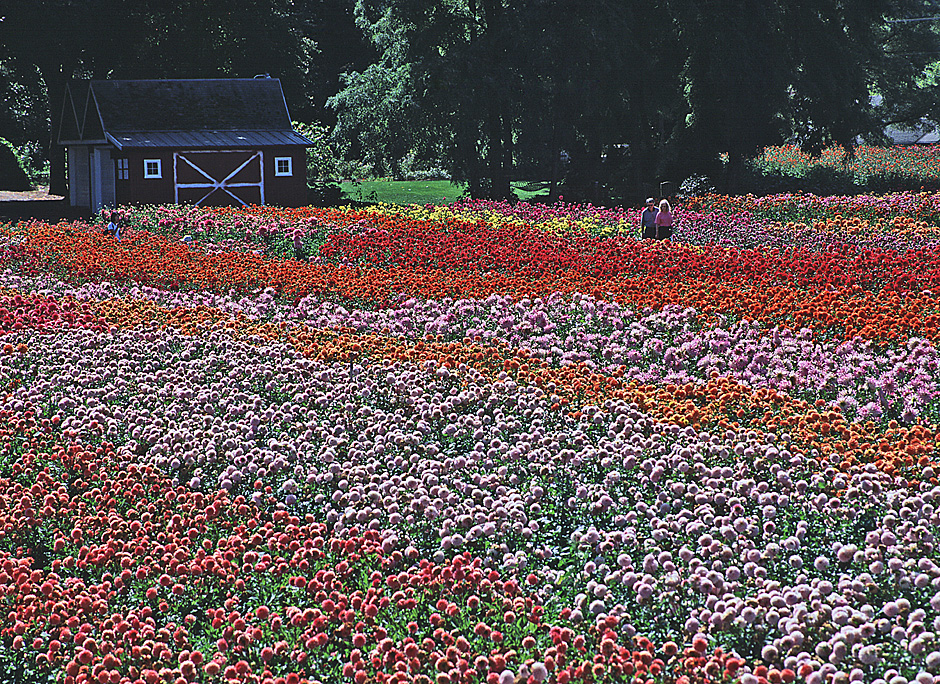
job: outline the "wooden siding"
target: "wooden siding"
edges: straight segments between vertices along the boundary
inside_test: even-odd
[[[112,154],[117,152],[113,147],[106,147],[96,146],[90,162],[95,165],[96,181],[98,185],[97,191],[101,193],[98,198],[100,205],[91,208],[96,210],[102,207],[112,207],[116,205],[116,178]]]
[[[173,204],[172,152],[165,150],[135,150],[128,150],[126,155],[129,161],[129,180],[118,183],[118,202],[125,204]],[[144,159],[160,159],[162,168],[162,177],[158,179],[144,179]]]
[[[119,205],[132,203],[130,191],[130,175],[132,171],[127,153],[114,149],[112,152],[115,180],[115,191],[116,203]],[[118,159],[128,159],[128,178],[123,180],[118,177]]]
[[[264,148],[265,203],[269,205],[291,207],[305,206],[307,203],[306,162],[305,148],[299,147],[284,147]],[[275,170],[274,161],[276,157],[291,157],[293,176],[275,176]]]
[[[189,152],[164,149],[127,149],[123,151],[112,150],[112,173],[116,180],[117,174],[116,158],[128,158],[128,179],[114,181],[116,204],[173,204],[176,198],[176,189],[174,183],[174,154],[181,154],[194,160],[196,165],[215,179],[220,180],[225,178],[259,150],[228,150]],[[249,163],[230,178],[231,183],[258,183],[262,180],[258,173],[263,173],[263,202],[268,205],[295,207],[306,205],[306,172],[305,149],[301,147],[274,147],[261,150],[262,163]],[[226,192],[217,190],[206,196],[212,188],[180,188],[179,203],[195,203],[204,197],[202,205],[238,205],[237,201]],[[208,183],[207,177],[177,158],[177,182],[184,184]],[[85,154],[77,153],[78,164],[74,171],[84,175],[84,182],[77,187],[84,206],[88,206],[87,148],[75,147]],[[247,186],[228,189],[247,204],[260,204],[262,200],[260,188]],[[161,159],[162,179],[144,179],[144,159]],[[293,176],[275,176],[275,157],[291,157]],[[70,154],[70,175],[72,172],[72,155]]]

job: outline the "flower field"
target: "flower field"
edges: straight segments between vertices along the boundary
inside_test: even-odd
[[[0,224],[0,681],[120,684],[171,682],[503,684],[544,682],[940,684],[940,427],[940,195],[826,197],[694,197],[679,206],[673,242],[638,242],[635,212],[566,204],[542,206],[462,200],[448,207],[255,209],[130,208],[120,243],[101,234],[101,223]]]

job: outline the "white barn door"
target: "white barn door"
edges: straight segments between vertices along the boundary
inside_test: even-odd
[[[263,152],[256,150],[226,150],[222,151],[195,151],[175,152],[173,159],[174,191],[176,203],[190,203],[198,205],[264,204]]]

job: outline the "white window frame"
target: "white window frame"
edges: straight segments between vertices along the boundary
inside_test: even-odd
[[[143,174],[144,179],[162,179],[162,159],[143,159]],[[156,174],[148,173],[148,165],[153,163],[156,163]]]
[[[292,176],[292,157],[274,157],[274,176]],[[282,161],[287,161],[287,171],[282,172],[279,167]]]
[[[123,158],[117,158],[117,180],[129,180],[129,159],[125,157]]]

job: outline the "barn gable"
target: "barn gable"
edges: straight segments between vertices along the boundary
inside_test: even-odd
[[[67,84],[58,134],[59,144],[80,143],[84,144],[105,142],[105,136],[99,113],[93,101],[89,80],[76,80]]]
[[[79,90],[80,84],[78,81],[67,84],[60,120],[60,127],[58,133],[58,139],[60,144],[64,141],[74,141],[81,140],[81,125],[79,115],[79,111],[83,111],[83,107],[76,105],[76,95]],[[84,92],[87,98],[87,85]]]

